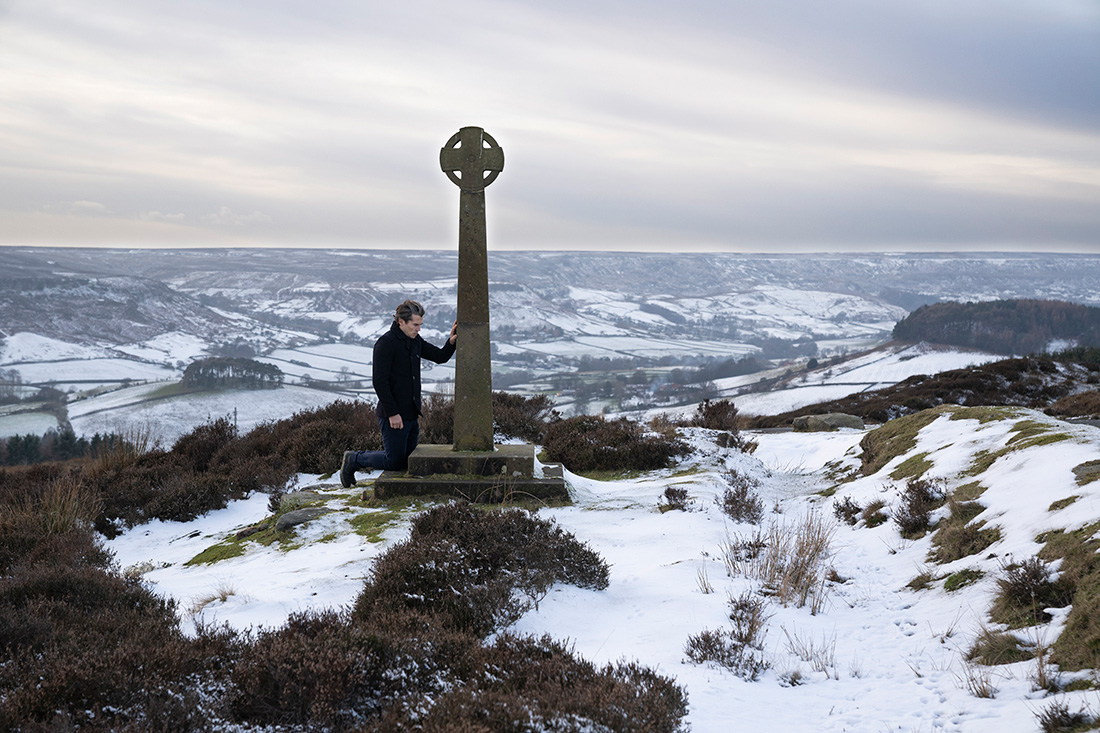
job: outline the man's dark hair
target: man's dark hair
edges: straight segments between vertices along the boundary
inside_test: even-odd
[[[425,314],[425,310],[419,302],[409,299],[397,306],[394,316],[395,320],[410,321],[414,315],[423,317]]]

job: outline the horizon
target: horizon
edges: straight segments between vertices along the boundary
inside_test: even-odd
[[[673,252],[636,249],[600,249],[596,248],[556,249],[523,248],[505,249],[489,247],[488,254],[537,254],[541,255],[568,254],[635,256],[672,256],[685,255],[755,257],[851,256],[862,257],[1024,257],[1065,256],[1100,257],[1100,249],[1053,250],[1025,249],[907,249],[838,249],[766,251],[760,250],[735,251],[698,249]],[[111,252],[138,250],[150,252],[193,251],[259,251],[306,250],[321,252],[371,253],[392,253],[403,251],[414,253],[448,253],[457,256],[459,251],[455,247],[372,246],[368,247],[307,245],[301,244],[255,245],[164,244],[152,245],[130,244],[97,245],[87,244],[22,244],[0,243],[0,250],[85,250]]]

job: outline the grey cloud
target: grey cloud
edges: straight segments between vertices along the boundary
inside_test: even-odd
[[[101,0],[94,15],[75,0],[43,0],[16,5],[0,22],[0,67],[20,70],[0,83],[16,102],[0,112],[0,144],[8,164],[0,170],[0,194],[8,211],[33,212],[60,201],[101,201],[100,215],[185,227],[193,237],[246,235],[257,242],[452,245],[457,194],[438,169],[438,148],[460,125],[484,125],[506,148],[508,165],[489,193],[490,230],[514,248],[563,241],[610,247],[641,241],[653,246],[802,246],[809,241],[890,246],[1100,244],[1100,64],[1100,12],[1088,0],[871,1],[733,3],[722,0],[556,2],[410,0],[399,4],[249,0],[131,3]]]
[[[187,220],[186,214],[178,213],[170,214],[157,211],[149,211],[138,215],[138,218],[145,221],[159,221],[171,223],[181,223]]]
[[[106,216],[113,213],[110,208],[99,202],[82,200],[57,203],[52,203],[44,205],[42,209],[48,212],[79,216]]]
[[[218,226],[240,226],[252,224],[265,224],[272,221],[270,216],[258,211],[254,211],[248,214],[239,214],[232,211],[228,206],[223,206],[215,213],[206,215],[201,218],[204,223],[211,224]]]

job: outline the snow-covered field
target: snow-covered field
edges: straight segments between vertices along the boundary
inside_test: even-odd
[[[123,380],[142,381],[152,381],[178,378],[179,373],[176,369],[161,365],[135,360],[119,358],[105,358],[103,359],[81,359],[21,364],[18,368],[24,382],[39,383],[52,383],[64,390],[71,386],[86,387],[90,384],[116,382]]]
[[[557,586],[513,629],[570,640],[579,654],[596,662],[635,659],[675,678],[689,693],[691,729],[697,733],[754,730],[815,733],[822,731],[988,731],[1018,733],[1036,731],[1035,713],[1051,702],[1033,689],[1034,661],[987,668],[995,697],[975,698],[967,689],[966,651],[985,624],[1001,561],[1034,556],[1036,535],[1045,529],[1082,527],[1100,516],[1100,481],[1077,487],[1071,468],[1100,454],[1100,429],[1068,425],[1031,410],[1007,410],[999,420],[979,421],[947,410],[918,433],[916,445],[873,474],[841,485],[832,499],[817,493],[834,485],[824,467],[856,467],[863,432],[758,434],[759,447],[752,456],[717,448],[707,430],[688,431],[696,451],[675,468],[627,481],[600,482],[569,474],[574,504],[540,511],[598,551],[611,564],[611,584],[604,592]],[[186,524],[155,522],[132,529],[109,543],[122,567],[139,567],[158,591],[180,599],[186,628],[195,620],[225,622],[235,627],[279,626],[292,611],[352,604],[375,556],[408,533],[407,519],[394,525],[376,545],[350,532],[349,518],[362,508],[327,515],[299,530],[300,548],[287,552],[255,545],[243,556],[204,566],[184,567],[184,562],[231,533],[268,515],[267,496],[256,496]],[[826,601],[818,614],[772,601],[763,657],[771,667],[755,682],[748,682],[721,668],[689,664],[683,650],[689,635],[729,628],[729,597],[760,589],[757,581],[727,574],[722,549],[732,538],[749,536],[756,528],[728,520],[715,504],[732,469],[761,481],[758,490],[766,508],[763,524],[791,525],[814,513],[833,528],[831,565],[845,582],[828,582]],[[931,539],[903,540],[891,521],[874,528],[833,523],[832,502],[839,499],[898,501],[899,485],[888,476],[901,462],[919,453],[931,462],[926,477],[945,480],[951,488],[977,479],[985,489],[982,518],[1001,527],[1001,540],[985,551],[939,569],[946,573],[969,566],[986,574],[979,582],[948,593],[940,581],[919,593],[904,586],[926,567]],[[1061,441],[1007,452],[977,475],[961,476],[979,454],[1004,450],[1020,421],[1033,421],[1066,437]],[[332,477],[299,476],[299,487],[331,494],[330,508],[345,508],[347,495]],[[666,487],[685,487],[693,501],[688,512],[657,510]],[[1019,631],[1023,640],[1053,642],[1067,611],[1061,610],[1049,626]],[[1059,695],[1072,709],[1100,704],[1095,691]],[[1072,496],[1081,498],[1057,511],[1049,511],[1050,502]]]
[[[505,346],[505,353],[528,352],[553,356],[588,357],[621,357],[658,358],[662,356],[683,357],[712,357],[721,359],[738,358],[758,352],[756,347],[745,345],[732,345],[728,342],[673,339],[654,340],[631,336],[577,336],[569,339],[541,342],[521,342]]]
[[[178,379],[181,373],[164,365],[107,357],[107,351],[19,333],[5,342],[0,365],[11,364],[23,372],[25,380],[53,381],[62,389],[71,391],[67,414],[77,435],[152,426],[166,444],[212,418],[236,414],[242,432],[266,420],[275,420],[340,399],[354,399],[357,392],[350,390],[339,393],[317,391],[291,384],[273,391],[230,391],[201,396],[189,395],[146,403],[147,395]],[[882,388],[916,374],[932,374],[997,360],[997,355],[915,345],[887,345],[830,366],[823,366],[765,392],[747,392],[760,378],[780,376],[782,369],[717,380],[718,395],[733,400],[743,415],[775,414],[862,391]],[[360,345],[337,343],[280,349],[259,360],[278,365],[292,383],[307,374],[314,379],[359,382],[367,391],[365,399],[374,400],[369,390],[371,349]],[[503,352],[525,349],[551,355],[555,353],[598,356],[706,353],[722,358],[745,356],[753,347],[731,355],[730,345],[716,342],[647,341],[632,337],[579,337],[569,340],[497,347]],[[197,344],[179,333],[133,349],[137,353],[182,356]],[[449,391],[454,379],[454,362],[442,365],[423,362],[424,392]],[[28,420],[0,415],[0,435],[26,434]],[[690,414],[695,405],[658,411]],[[118,388],[124,378],[147,383]],[[45,426],[42,432],[57,425],[56,419],[32,424]],[[440,344],[445,334],[427,334]],[[88,389],[102,383],[103,389]]]
[[[178,376],[176,364],[189,362],[202,352],[206,344],[191,336],[176,332],[166,333],[144,342],[129,344],[92,346],[69,343],[31,333],[19,332],[0,341],[0,367],[18,371],[24,383],[55,383],[64,389],[70,384],[84,384],[100,379],[105,383],[124,380],[163,380]]]
[[[170,399],[142,401],[147,393],[165,385],[161,384],[133,387],[75,403],[70,410],[70,421],[76,435],[90,436],[96,433],[110,433],[131,434],[135,429],[168,446],[182,435],[207,422],[225,417],[235,420],[241,435],[262,423],[284,419],[299,411],[315,409],[339,399],[349,399],[345,395],[297,386],[285,386],[276,390],[230,390],[186,395]]]
[[[40,436],[51,430],[56,430],[58,426],[57,418],[51,414],[42,412],[27,412],[29,413],[8,414],[0,415],[0,439],[18,435],[30,435]]]

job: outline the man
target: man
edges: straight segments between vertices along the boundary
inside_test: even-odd
[[[425,341],[419,336],[425,311],[421,303],[407,299],[397,307],[390,330],[378,339],[373,349],[372,384],[378,398],[376,410],[383,439],[384,451],[348,451],[344,452],[340,475],[341,486],[349,489],[355,482],[355,471],[362,469],[402,470],[407,469],[408,457],[417,445],[419,434],[418,418],[421,414],[420,360],[424,358],[440,364],[447,362],[455,352],[457,322],[453,325],[447,342],[441,349]]]

